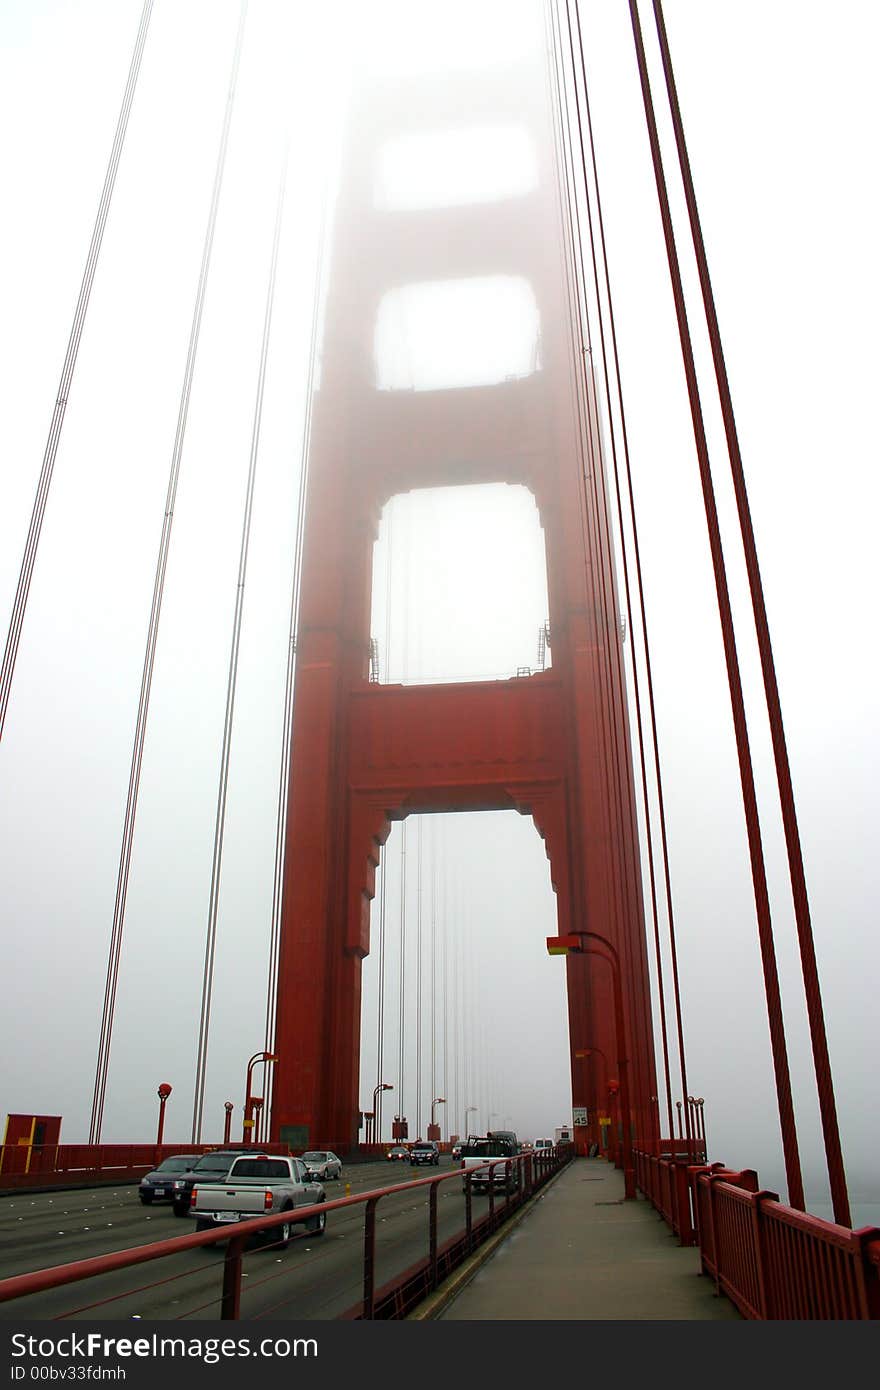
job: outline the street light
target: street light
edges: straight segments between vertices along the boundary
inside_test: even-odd
[[[382,1092],[394,1089],[393,1085],[389,1083],[378,1083],[373,1092],[373,1123],[371,1129],[371,1133],[369,1142],[380,1142],[381,1121],[381,1117],[377,1108],[377,1096]]]
[[[247,1066],[242,1143],[248,1144],[253,1142],[254,1120],[252,1114],[254,1100],[251,1091],[252,1070],[258,1062],[273,1062],[279,1059],[277,1055],[266,1051],[261,1051],[254,1054],[249,1060]]]
[[[232,1101],[228,1101],[224,1102],[225,1116],[223,1144],[227,1147],[230,1142],[232,1113],[234,1109],[234,1105]]]
[[[156,1145],[161,1146],[163,1139],[165,1112],[165,1106],[168,1098],[172,1091],[172,1086],[167,1083],[161,1083],[158,1088],[157,1094],[159,1099],[159,1108],[158,1127]]]
[[[607,938],[593,931],[580,931],[546,939],[548,954],[595,953],[608,962],[611,967],[619,1085],[619,1105],[622,1121],[623,1166],[625,1199],[636,1199],[635,1169],[632,1148],[631,1115],[629,1092],[625,1018],[619,953]]]
[[[439,1128],[435,1122],[435,1108],[438,1104],[446,1104],[446,1100],[443,1096],[432,1099],[431,1104],[431,1118],[428,1138],[432,1140],[438,1140],[440,1137]]]

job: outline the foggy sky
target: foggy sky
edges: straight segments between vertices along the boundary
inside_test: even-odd
[[[849,0],[834,8],[783,0],[714,6],[667,0],[666,13],[755,523],[796,796],[842,1136],[855,1213],[880,1199],[875,1091],[878,863],[876,584],[878,222],[875,175],[877,7]],[[356,38],[352,8],[305,8],[252,0],[181,475],[138,813],[104,1131],[107,1141],[153,1137],[158,1082],[173,1083],[165,1133],[188,1139],[231,622],[274,203],[285,128],[291,137],[290,176],[257,484],[229,795],[206,1113],[220,1138],[223,1100],[242,1102],[245,1060],[262,1045],[283,701],[311,298],[325,171],[341,119],[339,39]],[[59,451],[0,756],[0,906],[8,966],[0,1039],[0,1111],[62,1113],[64,1140],[86,1138],[136,703],[182,372],[237,16],[237,3],[157,0]],[[582,6],[647,597],[691,1091],[705,1098],[711,1157],[757,1168],[763,1184],[784,1192],[763,990],[731,723],[700,494],[625,4]],[[138,0],[10,0],[0,11],[1,184],[0,382],[0,615],[4,639],[58,380],[141,6]],[[439,920],[455,962],[472,943],[474,1012],[463,1089],[528,1138],[570,1118],[563,966],[542,950],[555,925],[546,856],[533,826],[512,815],[409,821],[407,854],[439,852],[435,884],[423,882],[422,917]],[[486,571],[440,565],[451,527],[466,558],[468,514],[452,496],[397,499],[390,652],[381,595],[388,562],[377,548],[374,633],[393,679],[503,675],[536,663],[535,632],[547,613],[537,513],[502,488],[481,537]],[[808,1197],[826,1199],[818,1120],[770,749],[707,361],[690,269],[686,274],[740,641]],[[478,7],[411,5],[387,61],[478,50]],[[366,962],[361,1099],[366,1108],[376,1076],[375,953]],[[398,825],[387,850],[389,973],[400,839]],[[406,1112],[454,1088],[434,1065]],[[504,31],[489,14],[489,41],[514,42],[516,6]]]

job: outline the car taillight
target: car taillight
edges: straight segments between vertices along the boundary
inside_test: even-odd
[[[191,1192],[190,1201],[191,1205],[195,1205],[196,1201],[197,1193],[197,1189],[194,1187]]]
[[[273,1195],[271,1190],[266,1190],[264,1194],[264,1208],[267,1210],[271,1209],[273,1201]]]

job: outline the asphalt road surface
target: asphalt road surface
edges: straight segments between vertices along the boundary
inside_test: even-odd
[[[26,1193],[0,1198],[0,1279],[195,1232],[193,1218],[176,1218],[169,1203],[140,1204],[135,1183],[116,1186],[40,1194]],[[219,1316],[225,1241],[0,1304],[0,1320],[83,1319],[205,1320]],[[336,1319],[361,1299],[363,1288],[363,1236],[365,1207],[361,1204],[328,1213],[325,1233],[319,1237],[297,1228],[286,1250],[255,1245],[247,1251],[243,1265],[241,1319]],[[378,1206],[376,1289],[428,1254],[428,1187],[384,1197]],[[451,1160],[443,1157],[439,1170],[381,1161],[344,1167],[341,1180],[325,1183],[327,1199],[351,1195],[452,1170]],[[461,1183],[452,1178],[440,1186],[438,1210],[440,1244],[465,1227],[465,1206]],[[488,1198],[474,1196],[475,1219],[485,1211]]]

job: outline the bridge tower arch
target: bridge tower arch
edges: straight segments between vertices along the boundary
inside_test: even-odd
[[[318,388],[314,398],[300,603],[277,993],[272,1135],[295,1146],[326,1146],[345,1153],[357,1142],[361,966],[367,951],[375,869],[392,821],[415,812],[514,809],[532,816],[547,846],[561,935],[594,930],[611,941],[620,959],[633,1132],[645,1141],[656,1134],[656,1092],[650,997],[619,623],[600,440],[580,342],[571,325],[567,236],[559,190],[551,92],[544,43],[533,58],[444,80],[423,77],[359,89],[350,116],[331,255]],[[552,669],[505,681],[415,686],[370,682],[371,561],[380,512],[389,497],[416,488],[502,481],[527,485],[536,498],[546,541]],[[537,314],[536,349],[527,368],[475,385],[430,384],[402,390],[379,378],[376,347],[381,305],[401,287],[451,280],[475,285],[499,276],[530,290]],[[389,206],[376,191],[384,150],[404,138],[416,152],[446,131],[489,151],[497,130],[512,130],[535,157],[528,186],[483,202],[473,196],[454,205]],[[566,957],[573,1101],[585,1105],[585,1069],[574,1055],[589,1045],[616,1057],[613,983],[602,959],[585,952]],[[470,332],[465,307],[459,332]]]

